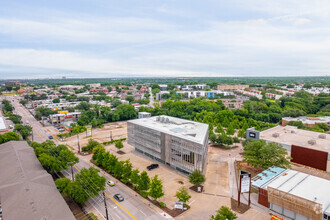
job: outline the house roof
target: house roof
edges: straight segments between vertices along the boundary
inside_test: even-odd
[[[32,148],[26,142],[20,141],[11,141],[4,144],[0,145],[0,194],[3,219],[45,219],[49,220],[54,219],[73,220],[75,218],[61,195],[57,189],[51,176],[45,171],[36,157]]]

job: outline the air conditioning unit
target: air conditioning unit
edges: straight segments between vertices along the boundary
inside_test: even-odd
[[[313,145],[317,144],[316,143],[316,140],[312,140],[314,139],[310,140],[309,139],[308,144]]]
[[[273,133],[272,136],[276,138],[279,137],[279,133]]]
[[[320,134],[318,137],[321,139],[326,139],[326,134]]]

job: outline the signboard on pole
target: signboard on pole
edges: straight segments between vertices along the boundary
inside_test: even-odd
[[[244,193],[249,192],[250,190],[250,177],[247,175],[243,175],[241,181],[241,192]]]
[[[175,201],[175,203],[174,208],[177,209],[181,209],[182,211],[183,207],[183,202],[179,201]]]
[[[86,136],[92,136],[92,125],[88,125],[84,127],[86,127]]]

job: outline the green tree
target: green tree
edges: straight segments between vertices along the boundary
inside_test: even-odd
[[[276,166],[286,168],[290,166],[290,162],[288,161],[289,157],[287,157],[287,152],[281,145],[272,142],[267,144],[265,140],[251,140],[246,143],[244,147],[243,157],[246,162],[251,165],[255,167],[260,167],[266,169],[272,166]]]
[[[89,139],[88,144],[82,148],[82,151],[88,151],[93,150],[93,148],[100,146],[101,146],[100,143],[95,140],[91,139]]]
[[[66,189],[70,183],[71,182],[70,179],[66,178],[59,178],[61,179],[57,179],[55,182],[56,186],[61,193],[65,192]]]
[[[204,175],[201,171],[196,169],[197,170],[195,170],[188,176],[189,178],[189,182],[195,186],[199,186],[200,185],[206,181],[206,179]]]
[[[123,141],[116,141],[115,143],[115,147],[119,150],[123,148],[124,146],[122,142]]]
[[[124,161],[118,161],[115,165],[113,169],[113,173],[114,175],[117,179],[121,179],[122,177],[123,171]]]
[[[150,186],[150,179],[146,171],[142,171],[140,175],[140,177],[138,183],[138,190],[142,191],[146,191],[149,190]]]
[[[130,183],[134,185],[135,187],[138,183],[140,178],[139,171],[138,169],[133,169],[135,170],[132,170],[130,177]]]
[[[73,182],[70,182],[65,190],[65,193],[71,196],[74,201],[81,204],[85,203],[90,197],[89,193],[88,195],[89,188],[86,188],[89,186],[85,186],[85,187],[81,185],[77,182],[75,181],[71,181]]]
[[[234,135],[235,134],[235,130],[232,123],[230,123],[230,124],[226,130],[227,135]]]
[[[179,201],[183,202],[185,204],[188,202],[191,197],[191,195],[189,194],[187,189],[183,186],[181,187],[180,187],[176,193],[176,197],[177,197]]]
[[[225,206],[221,206],[221,208],[217,210],[217,211],[216,215],[212,215],[210,219],[211,220],[232,220],[237,219],[237,217],[235,213],[227,207]]]
[[[163,189],[162,180],[158,178],[158,175],[156,175],[151,179],[149,195],[156,200],[159,198],[163,197],[164,195]]]
[[[131,173],[132,171],[132,165],[130,161],[129,162],[129,158],[128,160],[124,161],[122,169],[122,174],[121,181],[125,183],[129,182]]]
[[[19,135],[15,132],[7,132],[3,134],[0,134],[0,144],[5,143],[9,141],[19,141],[20,139]]]
[[[91,196],[89,197],[93,197],[99,194],[99,192],[104,190],[105,188],[106,179],[98,175],[99,170],[92,167],[88,168],[90,169],[83,168],[80,172],[81,173],[76,174],[75,178],[75,182],[76,182]]]
[[[59,98],[55,98],[54,100],[53,98],[53,103],[60,103],[60,99]]]
[[[38,158],[42,166],[44,167],[52,173],[58,172],[64,169],[64,166],[63,162],[59,160],[55,157],[45,153],[42,153]]]

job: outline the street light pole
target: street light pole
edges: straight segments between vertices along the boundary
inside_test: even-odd
[[[71,169],[72,177],[72,181],[74,181],[74,175],[73,170],[73,166],[71,164]]]
[[[33,132],[33,128],[31,132],[32,132],[32,141],[34,141]]]
[[[80,147],[79,138],[79,134],[77,134],[78,146],[78,153],[80,153]]]
[[[103,195],[105,208],[106,214],[106,219],[109,220],[108,213],[106,200],[104,191],[103,190]]]

